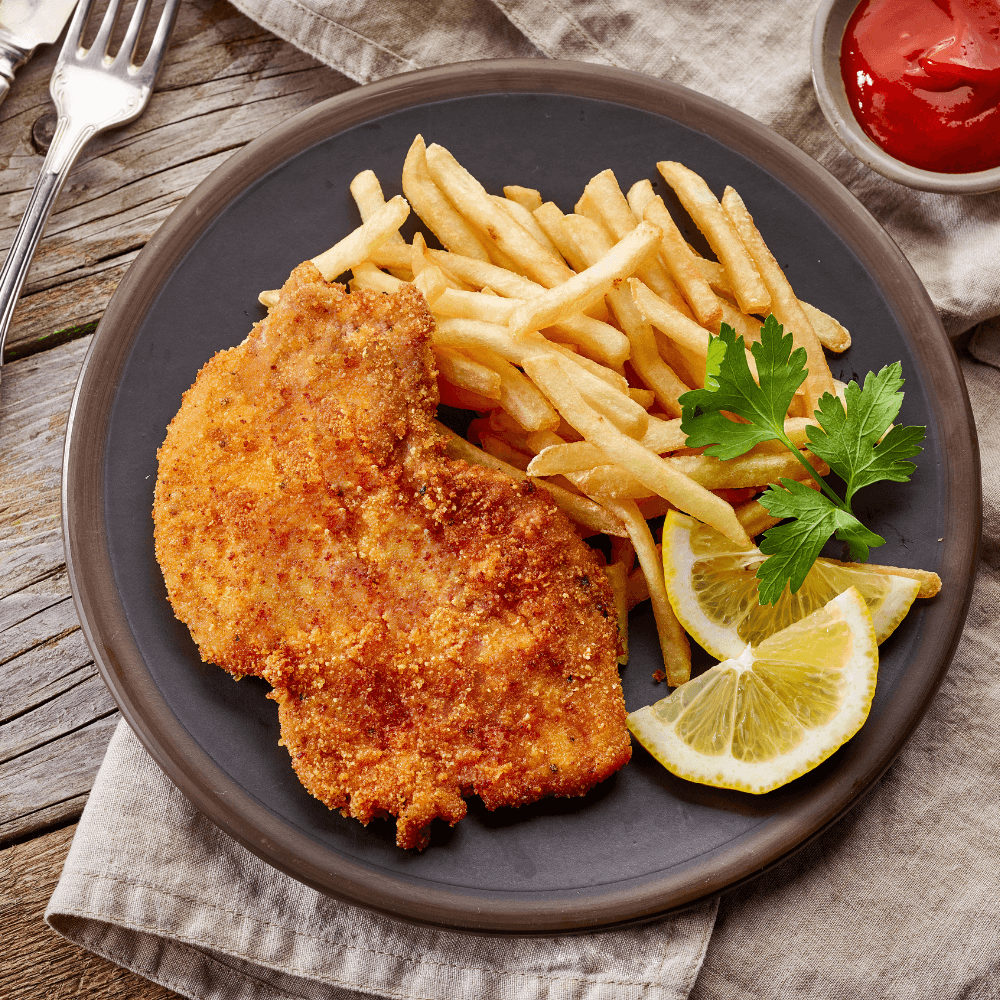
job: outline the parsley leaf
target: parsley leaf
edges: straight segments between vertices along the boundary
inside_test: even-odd
[[[884,544],[884,539],[868,529],[851,513],[834,504],[826,495],[816,492],[804,483],[788,479],[781,479],[781,488],[771,485],[759,501],[773,516],[796,519],[767,530],[760,546],[761,552],[770,557],[758,568],[759,604],[774,604],[789,583],[792,593],[798,590],[827,540],[833,535],[849,544],[852,558],[858,561],[867,561],[870,548]]]
[[[688,436],[686,445],[693,448],[711,444],[704,454],[722,459],[730,459],[743,454],[762,441],[777,439],[794,448],[784,434],[784,418],[795,393],[806,377],[806,351],[801,348],[792,351],[793,341],[791,335],[783,336],[781,327],[771,315],[762,330],[762,340],[751,347],[760,383],[756,381],[749,367],[742,337],[737,339],[734,328],[722,323],[719,338],[711,337],[706,372],[706,387],[686,393],[678,399],[682,406],[682,429]],[[738,423],[725,417],[722,410],[743,418],[750,423]],[[719,345],[724,349],[720,357]]]
[[[847,486],[845,501],[849,508],[852,497],[857,490],[880,480],[907,482],[915,469],[915,464],[903,460],[920,452],[925,429],[917,427],[894,427],[885,435],[885,431],[898,414],[904,396],[899,390],[903,384],[899,362],[882,369],[878,374],[868,373],[862,391],[853,380],[845,390],[846,408],[838,397],[825,394],[815,415],[821,426],[807,430],[811,451],[826,461]]]
[[[758,372],[755,380],[748,361],[744,342],[729,325],[722,324],[719,337],[709,337],[705,387],[681,395],[682,423],[688,447],[706,447],[705,454],[722,459],[736,458],[763,441],[779,440],[796,456],[818,485],[820,493],[795,480],[782,479],[780,487],[772,484],[759,501],[773,516],[795,519],[766,531],[760,549],[768,557],[758,569],[760,604],[775,603],[787,585],[796,592],[827,540],[833,536],[848,544],[853,559],[865,562],[871,548],[884,544],[884,539],[864,526],[853,513],[850,502],[858,490],[880,480],[907,482],[916,467],[906,460],[921,451],[924,427],[890,427],[903,401],[901,366],[898,362],[866,376],[863,390],[853,380],[845,390],[846,406],[837,395],[824,394],[814,415],[820,426],[807,428],[810,450],[825,461],[847,486],[843,501],[813,469],[784,431],[785,416],[797,389],[807,377],[805,350],[793,348],[793,340],[770,315],[761,330],[761,339],[750,348]]]

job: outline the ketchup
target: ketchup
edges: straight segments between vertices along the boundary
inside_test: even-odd
[[[848,23],[842,44],[841,65],[848,100],[859,123],[873,141],[894,158],[921,169],[947,173],[977,172],[1000,165],[1000,0],[862,0]]]

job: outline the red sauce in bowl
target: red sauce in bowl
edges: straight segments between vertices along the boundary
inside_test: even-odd
[[[944,173],[970,173],[1000,166],[1000,0],[862,0],[847,25],[841,51],[841,67],[848,100],[859,123],[874,142],[896,159],[919,168]]]

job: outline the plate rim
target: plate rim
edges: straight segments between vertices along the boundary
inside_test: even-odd
[[[255,139],[220,165],[181,202],[133,262],[113,295],[84,360],[68,418],[63,468],[62,523],[68,576],[83,632],[101,673],[123,715],[154,760],[196,808],[262,860],[320,892],[403,920],[455,930],[494,934],[561,934],[624,926],[663,917],[758,876],[808,844],[855,805],[897,755],[924,714],[953,657],[971,599],[981,523],[981,493],[975,425],[960,368],[930,298],[908,261],[881,226],[840,182],[793,144],[736,109],[672,83],[622,69],[583,63],[525,59],[460,63],[407,73],[338,94],[304,110]],[[662,115],[696,130],[753,161],[805,200],[859,258],[895,313],[919,362],[941,433],[943,489],[958,523],[942,556],[941,577],[955,581],[930,607],[930,627],[916,659],[920,696],[902,708],[892,698],[883,717],[895,735],[858,773],[830,775],[806,808],[773,820],[749,850],[727,851],[708,873],[690,874],[694,860],[637,888],[601,893],[599,899],[524,900],[445,890],[373,871],[331,851],[277,816],[228,777],[190,737],[167,706],[137,654],[117,592],[104,531],[104,454],[110,413],[123,368],[143,320],[166,281],[197,239],[230,203],[274,169],[311,146],[369,120],[407,108],[458,97],[535,92],[603,100]],[[881,257],[892,274],[872,272],[871,257]],[[727,126],[724,140],[702,124]]]

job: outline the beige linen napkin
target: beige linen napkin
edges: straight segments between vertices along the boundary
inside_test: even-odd
[[[1000,996],[1000,808],[996,782],[1000,731],[1000,565],[1000,371],[1000,326],[980,332],[964,365],[982,438],[986,497],[985,552],[965,638],[931,711],[894,766],[864,802],[822,838],[767,877],[724,898],[718,924],[695,984],[715,913],[712,904],[646,928],[579,938],[528,940],[476,938],[410,927],[325,899],[266,866],[210,825],[172,788],[124,726],[112,741],[46,918],[66,936],[180,992],[199,997],[349,997],[360,991],[394,997],[678,997],[717,998],[984,998]],[[542,56],[603,62],[667,78],[729,103],[776,129],[827,166],[873,211],[915,265],[953,336],[1000,311],[1000,195],[955,198],[915,193],[877,176],[844,152],[818,110],[809,79],[808,48],[814,5],[630,0],[235,0],[235,4],[266,27],[360,82],[426,66],[474,58]]]
[[[266,27],[359,82],[444,63],[488,58],[541,56],[607,64],[663,78],[718,99],[763,122],[810,154],[837,176],[882,223],[920,275],[952,336],[1000,312],[1000,195],[960,197],[916,192],[879,176],[845,151],[820,111],[811,83],[809,51],[817,0],[794,3],[697,0],[451,0],[232,0],[235,6]]]
[[[178,992],[205,1000],[356,997],[360,994],[426,1000],[499,997],[523,1000],[672,1000],[688,996],[711,931],[716,906],[714,901],[673,919],[626,931],[559,938],[490,938],[417,927],[329,899],[271,868],[210,823],[171,785],[123,721],[113,737],[46,915],[49,924],[72,940]]]

